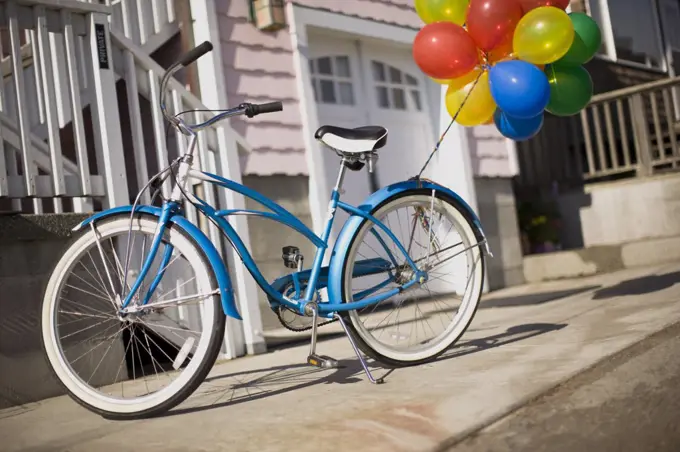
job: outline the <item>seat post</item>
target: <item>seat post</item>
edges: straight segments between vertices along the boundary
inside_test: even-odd
[[[335,191],[339,193],[341,192],[344,179],[344,177],[346,169],[346,159],[344,156],[341,161],[340,168],[334,190]]]

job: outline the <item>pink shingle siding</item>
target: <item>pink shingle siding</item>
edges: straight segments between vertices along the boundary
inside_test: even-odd
[[[226,86],[229,103],[235,105],[243,101],[264,102],[278,100],[284,103],[284,113],[259,117],[252,120],[233,120],[233,127],[244,136],[253,147],[253,152],[249,157],[242,172],[249,175],[296,174],[308,174],[302,131],[302,124],[289,29],[284,29],[273,33],[260,31],[248,22],[247,0],[216,1],[218,9]],[[294,4],[411,28],[418,28],[422,25],[413,8],[413,0],[293,0]],[[477,175],[501,176],[507,174],[509,170],[507,150],[502,139],[488,137],[489,131],[475,131],[471,134],[482,139],[471,146],[473,166]]]

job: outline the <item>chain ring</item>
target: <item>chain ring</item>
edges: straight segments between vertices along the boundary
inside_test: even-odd
[[[307,317],[299,315],[298,313],[280,304],[275,311],[278,319],[282,326],[291,331],[298,332],[310,331],[314,327],[311,323],[307,326],[296,326],[293,322],[299,318],[311,319],[311,317]],[[295,314],[294,320],[290,321],[283,318],[283,313],[288,312]],[[317,328],[337,321],[337,319],[331,319],[317,324]],[[288,284],[290,285],[285,286],[281,293],[286,294],[289,290],[293,288],[293,284]]]

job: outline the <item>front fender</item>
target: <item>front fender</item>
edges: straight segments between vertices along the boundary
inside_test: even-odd
[[[486,254],[491,255],[479,218],[469,205],[455,192],[437,183],[424,180],[409,180],[387,186],[370,195],[357,209],[369,213],[379,205],[389,198],[408,190],[422,188],[444,192],[456,202],[465,212],[473,225],[479,241],[485,243]],[[343,265],[353,237],[357,232],[364,219],[358,215],[352,215],[344,225],[335,243],[329,268],[328,294],[331,303],[340,303],[342,298],[342,277]]]
[[[185,232],[199,245],[206,256],[217,280],[220,291],[222,305],[225,315],[241,320],[242,319],[236,307],[232,283],[228,272],[223,260],[214,245],[202,231],[183,216],[178,214],[173,214],[168,221]],[[130,214],[132,211],[132,206],[122,206],[97,213],[84,220],[72,229],[77,231],[93,222],[113,216],[121,214]],[[163,209],[153,206],[137,206],[134,211],[149,214],[160,218]]]

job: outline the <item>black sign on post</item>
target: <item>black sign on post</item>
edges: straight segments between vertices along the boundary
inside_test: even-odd
[[[95,33],[97,44],[97,50],[99,66],[100,69],[109,69],[109,60],[108,51],[106,43],[105,26],[102,24],[96,23],[94,25],[95,29]]]

